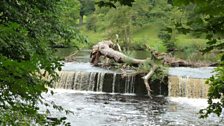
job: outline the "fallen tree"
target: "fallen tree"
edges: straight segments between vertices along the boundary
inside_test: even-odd
[[[98,65],[100,56],[104,56],[108,58],[112,59],[116,62],[121,63],[129,63],[133,65],[140,64],[144,63],[146,60],[137,59],[127,56],[124,54],[120,52],[113,49],[114,45],[112,41],[108,40],[110,41],[102,41],[98,43],[92,47],[92,51],[90,56],[91,60],[90,62],[94,65]]]
[[[102,56],[106,57],[113,60],[118,63],[128,63],[131,65],[136,65],[141,64],[147,61],[149,59],[143,59],[145,60],[133,58],[126,55],[119,51],[113,49],[114,45],[112,41],[110,40],[106,40],[108,41],[102,41],[93,46],[92,49],[91,56],[90,54],[91,61],[90,61],[92,64],[97,66],[100,61],[99,58]],[[153,59],[162,61],[163,64],[166,65],[174,67],[184,66],[185,67],[194,67],[209,66],[195,63],[191,63],[181,59],[176,58],[166,53],[160,53],[155,50],[154,50],[151,48],[146,46],[146,47],[150,52],[152,56],[151,60],[153,60]]]
[[[113,60],[118,63],[127,63],[131,65],[137,65],[145,63],[149,60],[147,59],[143,59],[145,60],[133,58],[126,55],[121,52],[117,51],[113,49],[114,45],[112,41],[108,40],[110,41],[102,41],[98,43],[92,47],[92,51],[90,55],[91,61],[90,61],[93,65],[98,66],[98,64],[100,61],[100,57],[103,56]],[[148,94],[148,95],[151,99],[151,89],[148,82],[150,78],[158,68],[158,65],[150,63],[152,64],[150,64],[152,67],[149,73],[143,77],[142,77],[144,81]]]
[[[114,51],[115,44],[110,40],[98,42],[97,44],[92,47],[92,50],[90,56],[91,60],[90,61],[93,65],[98,66],[100,62],[100,57],[102,56],[113,60],[118,63],[123,63],[135,66],[139,66],[141,64],[148,64],[151,66],[149,72],[143,77],[142,78],[144,81],[148,94],[148,95],[151,99],[151,89],[149,85],[149,80],[156,71],[161,67],[159,67],[162,63],[162,65],[175,66],[188,66],[195,67],[199,64],[193,64],[188,62],[184,60],[178,59],[169,55],[169,54],[164,53],[160,53],[156,51],[151,48],[146,46],[146,48],[150,51],[151,55],[151,57],[147,59],[138,59],[130,57],[119,51],[115,50]]]

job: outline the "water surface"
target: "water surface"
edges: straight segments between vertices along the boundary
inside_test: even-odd
[[[220,119],[214,116],[212,116],[207,119],[198,119],[197,113],[200,108],[205,107],[206,103],[206,99],[201,99],[197,100],[193,99],[171,98],[161,97],[154,97],[152,100],[147,97],[141,97],[133,95],[111,94],[100,93],[86,92],[78,92],[66,90],[58,90],[55,95],[51,96],[48,93],[43,96],[48,99],[54,101],[65,108],[69,109],[75,113],[67,115],[68,119],[71,123],[72,126],[224,126],[224,122],[220,122]],[[53,115],[61,115],[63,114],[53,111]]]

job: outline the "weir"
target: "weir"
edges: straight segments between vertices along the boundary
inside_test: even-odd
[[[141,77],[144,75],[130,75],[124,76],[120,73],[100,68],[95,67],[88,63],[79,64],[73,63],[65,63],[65,66],[63,67],[63,71],[59,72],[60,79],[55,85],[54,87],[57,88],[69,89],[76,90],[101,92],[114,93],[133,93],[139,95],[146,95],[147,93],[144,83],[143,79]],[[153,89],[152,95],[162,95],[172,97],[177,97],[200,98],[207,98],[207,94],[209,86],[205,83],[206,79],[212,76],[212,72],[213,68],[178,68],[170,68],[168,77],[162,82],[158,80],[156,80],[150,83],[150,87]]]
[[[134,93],[138,95],[143,95],[147,94],[143,80],[139,75],[133,76],[135,75],[132,75],[122,76],[122,74],[114,72],[115,73],[109,72],[99,72],[79,71],[60,71],[59,74],[60,78],[58,82],[55,83],[54,88],[70,89],[74,90],[91,91],[101,92],[114,93]],[[151,82],[152,91],[153,89],[153,94],[158,95],[167,95],[167,85],[164,83],[157,83],[160,81],[156,81],[152,83]]]
[[[177,68],[171,68],[169,69],[168,84],[168,92],[169,92],[168,96],[173,97],[179,97],[198,98],[207,98],[208,88],[209,90],[209,85],[208,85],[205,83],[207,79],[208,78],[212,76],[212,72],[214,68],[210,67],[194,68],[190,68],[181,67]]]
[[[206,79],[202,78],[194,78],[178,76],[169,76],[168,79],[168,88],[169,96],[172,97],[180,97],[197,98],[207,98],[207,95],[209,86],[206,84],[205,83]]]
[[[80,51],[79,55],[76,57],[76,61],[81,61],[79,62],[68,62],[64,63],[62,70],[64,71],[59,72],[60,80],[55,84],[55,88],[59,88],[76,90],[89,91],[103,92],[112,93],[133,93],[139,95],[146,95],[147,93],[143,79],[141,77],[144,75],[132,75],[124,76],[120,73],[113,71],[97,67],[92,66],[91,64],[87,62],[90,58],[86,56],[88,56],[90,52],[88,50]],[[209,86],[205,84],[206,79],[212,76],[212,72],[214,68],[209,67],[195,68],[178,67],[174,68],[169,68],[168,72],[168,76],[162,83],[160,80],[156,80],[150,83],[149,83],[152,90],[153,90],[152,95],[162,95],[172,97],[177,97],[200,98],[207,98],[207,94]],[[82,61],[85,59],[85,62]]]
[[[55,88],[69,89],[83,91],[107,92],[108,93],[133,93],[139,95],[146,95],[147,93],[144,83],[143,79],[141,77],[144,75],[130,75],[124,76],[120,73],[91,66],[91,64],[86,64],[66,63],[64,67],[63,66],[63,71],[59,72],[60,80],[55,84]],[[177,97],[200,98],[207,98],[207,94],[209,86],[205,83],[206,79],[212,76],[212,72],[213,68],[183,68],[170,68],[168,77],[162,82],[158,80],[156,80],[150,83],[150,86],[153,91],[152,94],[155,95],[162,95],[172,97]]]

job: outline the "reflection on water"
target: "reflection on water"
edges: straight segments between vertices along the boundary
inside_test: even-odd
[[[200,126],[224,126],[224,122],[219,122],[220,120],[216,117],[211,117],[208,119],[198,119],[197,113],[201,106],[196,106],[193,104],[189,104],[189,99],[187,102],[183,102],[183,100],[177,100],[169,98],[159,97],[154,97],[152,101],[147,97],[140,97],[132,95],[108,94],[92,93],[88,93],[72,92],[68,90],[61,91],[61,90],[51,97],[48,93],[43,96],[49,100],[53,100],[58,104],[63,106],[64,108],[69,109],[75,113],[67,115],[69,121],[71,122],[72,126]],[[198,105],[199,102],[203,104],[207,102],[205,99],[197,101],[191,101]],[[63,114],[53,111],[53,115],[59,116]]]

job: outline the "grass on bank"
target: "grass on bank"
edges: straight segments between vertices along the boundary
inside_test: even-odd
[[[204,39],[194,37],[191,35],[189,35],[177,34],[175,44],[178,51],[175,54],[176,57],[194,62],[199,62],[199,61],[203,62],[212,61],[216,61],[215,54],[208,54],[202,55],[200,51],[198,51],[206,47],[206,40]],[[155,24],[151,24],[144,27],[140,28],[134,32],[133,32],[131,41],[131,45],[136,47],[137,48],[138,46],[142,46],[145,44],[151,47],[160,52],[166,52],[166,48],[163,44],[162,40],[158,37],[159,31],[160,33],[161,28],[159,25]],[[84,26],[81,30],[83,34],[87,36],[89,41],[87,45],[87,47],[91,48],[94,44],[100,41],[107,39],[106,34],[107,33],[103,30],[95,32],[93,31],[88,31]]]

